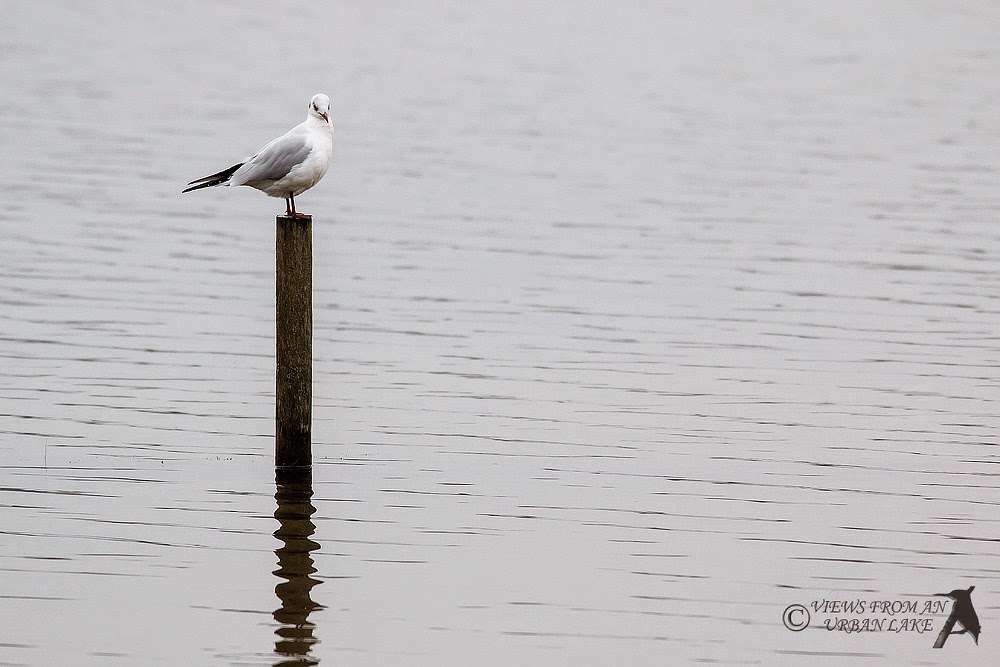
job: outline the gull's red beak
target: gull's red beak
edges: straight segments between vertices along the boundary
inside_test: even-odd
[[[329,119],[327,111],[326,113],[325,111],[322,115],[322,116],[329,124]]]

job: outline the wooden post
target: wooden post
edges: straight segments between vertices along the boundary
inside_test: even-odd
[[[950,614],[936,639],[933,648],[938,649],[943,648],[944,645],[948,637],[952,632],[957,620],[956,616],[953,609],[952,613]]]
[[[275,464],[278,469],[296,468],[302,469],[311,467],[312,349],[312,251],[311,216],[299,217],[279,215],[276,221],[276,393]]]

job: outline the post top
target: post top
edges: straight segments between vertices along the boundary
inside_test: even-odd
[[[311,222],[313,217],[309,214],[297,213],[293,215],[286,214],[278,214],[276,218],[278,222]]]

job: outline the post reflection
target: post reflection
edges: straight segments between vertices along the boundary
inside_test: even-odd
[[[309,621],[309,613],[323,606],[311,600],[311,589],[320,581],[311,576],[316,572],[311,553],[319,548],[319,544],[311,539],[316,525],[310,520],[316,509],[311,503],[312,493],[311,475],[304,474],[289,478],[280,474],[276,480],[276,507],[274,515],[279,525],[273,535],[282,543],[275,551],[278,569],[273,572],[281,580],[274,589],[281,604],[272,615],[279,624],[274,652],[281,658],[275,663],[275,667],[285,667],[293,665],[316,665],[320,661],[309,655],[311,647],[318,642],[313,633],[315,625]]]

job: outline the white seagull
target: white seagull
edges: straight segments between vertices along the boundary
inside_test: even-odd
[[[271,197],[280,197],[286,199],[286,214],[295,217],[307,217],[295,211],[294,196],[303,193],[318,183],[326,173],[331,163],[333,151],[333,128],[329,120],[329,98],[324,94],[317,94],[311,99],[306,120],[285,134],[273,140],[253,156],[220,172],[190,182],[184,192],[220,185],[234,186],[247,185],[262,191]]]

